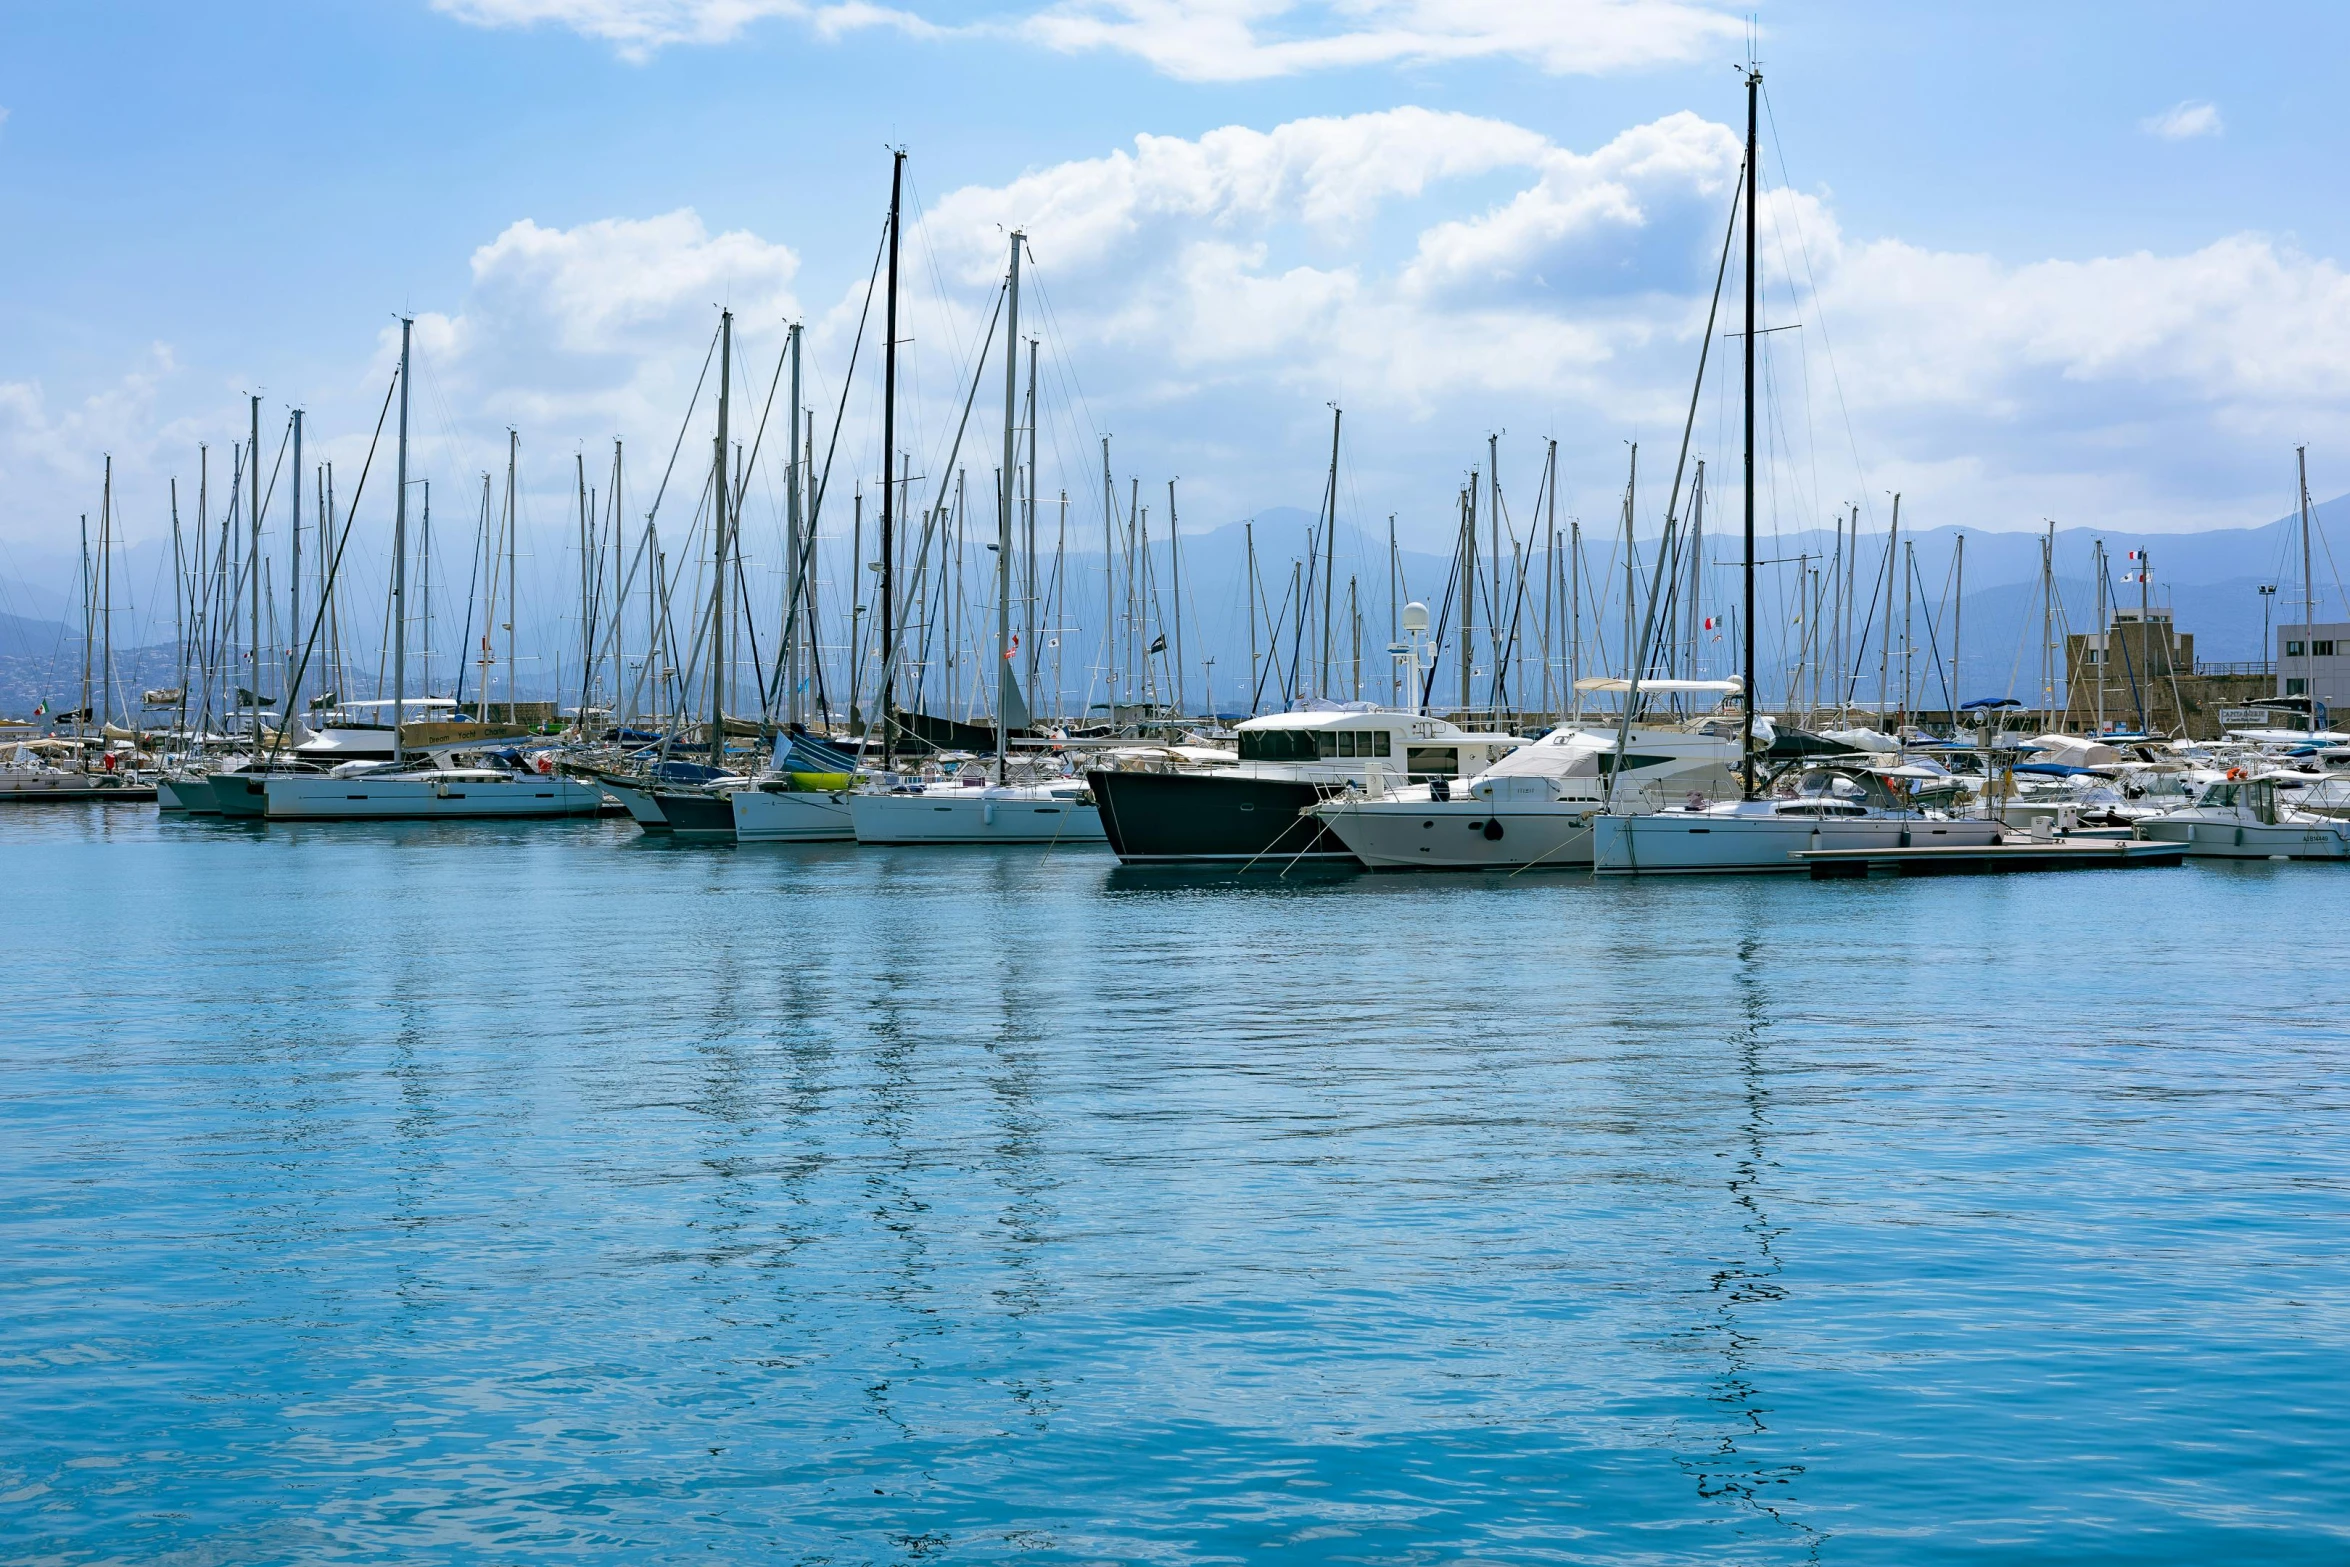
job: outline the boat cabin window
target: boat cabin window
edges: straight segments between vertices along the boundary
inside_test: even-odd
[[[1299,762],[1316,760],[1319,754],[1314,730],[1272,728],[1259,730],[1240,730],[1238,736],[1240,761]]]
[[[1391,754],[1389,732],[1382,730],[1322,730],[1315,733],[1318,756],[1324,759],[1337,758],[1341,759],[1383,757]]]
[[[1407,771],[1414,776],[1457,776],[1459,772],[1458,748],[1438,746],[1412,746],[1407,748]]]

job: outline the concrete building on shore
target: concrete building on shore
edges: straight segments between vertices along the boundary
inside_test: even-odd
[[[2314,696],[2318,702],[2337,713],[2350,705],[2350,621],[2284,625],[2276,627],[2274,696],[2283,697]]]

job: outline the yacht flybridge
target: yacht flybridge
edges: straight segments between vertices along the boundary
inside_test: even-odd
[[[1473,778],[1525,743],[1515,735],[1465,730],[1444,718],[1359,704],[1318,703],[1300,711],[1247,720],[1236,726],[1238,762],[1214,769],[1093,768],[1086,774],[1110,846],[1126,863],[1224,862],[1278,869],[1296,859],[1350,861],[1354,853],[1309,809],[1345,792],[1382,796],[1410,785]]]

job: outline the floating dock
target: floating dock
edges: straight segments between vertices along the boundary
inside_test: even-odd
[[[2049,840],[2012,840],[1994,845],[1796,850],[1792,857],[1806,864],[1813,880],[2145,867],[2181,865],[2186,853],[2182,844],[2104,838],[2059,839]]]

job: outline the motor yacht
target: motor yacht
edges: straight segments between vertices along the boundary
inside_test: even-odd
[[[1734,786],[1741,744],[1738,718],[1716,715],[1687,726],[1637,725],[1623,736],[1613,727],[1568,725],[1503,756],[1474,778],[1457,784],[1440,776],[1385,792],[1346,790],[1307,808],[1307,813],[1372,869],[1588,869],[1592,862],[1592,818],[1606,806],[1620,746],[1624,760],[1615,790],[1622,808],[1653,810],[1694,790],[1702,799]],[[1757,743],[1768,747],[1774,735],[1768,720],[1757,720]]]
[[[1350,789],[1362,794],[1437,779],[1471,779],[1525,742],[1515,735],[1469,731],[1443,718],[1360,704],[1312,703],[1301,710],[1243,721],[1236,726],[1237,761],[1216,767],[1090,767],[1085,776],[1109,844],[1126,863],[1212,862],[1277,869],[1297,860],[1353,861],[1352,850],[1306,809]]]

